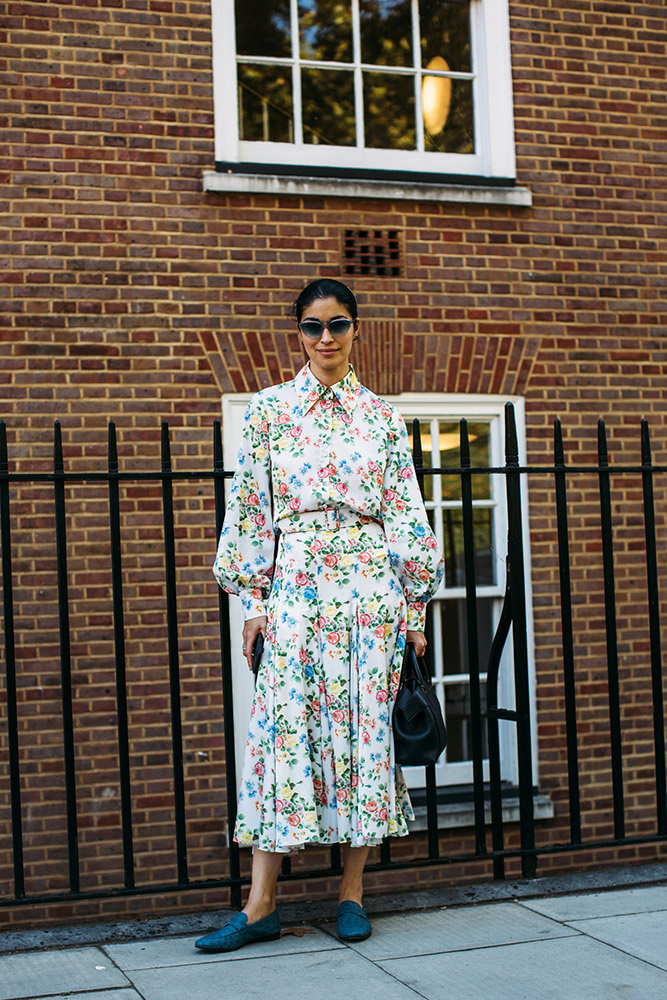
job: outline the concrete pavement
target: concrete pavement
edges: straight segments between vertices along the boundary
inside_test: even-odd
[[[325,919],[288,923],[280,941],[254,944],[228,955],[203,955],[194,950],[193,941],[204,930],[224,922],[224,915],[200,916],[196,932],[123,941],[101,940],[72,947],[49,947],[0,955],[0,1000],[75,1000],[219,1000],[226,997],[242,1000],[401,1000],[524,1000],[667,1000],[667,881],[659,884],[542,896],[433,907],[374,916],[372,938],[353,945],[344,945],[335,937],[335,925]]]

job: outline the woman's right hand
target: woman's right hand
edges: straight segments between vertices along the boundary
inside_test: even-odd
[[[256,637],[260,631],[266,637],[267,620],[267,616],[260,616],[246,620],[243,629],[243,652],[248,664],[250,670],[252,671],[253,667],[253,649]]]

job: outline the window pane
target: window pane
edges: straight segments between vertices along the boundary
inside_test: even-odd
[[[475,422],[468,421],[468,435],[471,465],[480,468],[490,467],[491,462],[490,435],[490,423],[481,421]],[[454,421],[441,421],[439,427],[440,466],[444,468],[459,468],[461,463],[460,454],[460,424]],[[460,474],[444,475],[442,477],[442,496],[444,500],[455,500],[461,498],[461,481]],[[475,500],[487,499],[491,498],[491,481],[488,475],[477,474],[472,477],[472,495]]]
[[[351,0],[336,3],[329,0],[299,0],[298,6],[300,39],[300,53],[302,58],[346,62],[352,62],[352,33]]]
[[[422,100],[424,123],[424,143],[426,152],[474,154],[473,94],[471,81],[453,80],[445,77],[425,76],[422,82]],[[434,66],[440,70],[445,67]]]
[[[411,76],[370,72],[364,74],[364,88],[365,146],[373,148],[398,149],[407,149],[412,150],[416,148],[416,134],[414,112],[414,82]]]
[[[465,571],[462,510],[456,509],[449,508],[442,511],[445,554],[445,587],[460,587],[465,585]],[[474,508],[473,513],[473,528],[475,580],[477,586],[495,584],[493,549],[493,511],[487,508]]]
[[[467,630],[466,604],[464,600],[439,601],[443,640],[444,674],[461,674],[461,683],[446,683],[444,687],[445,718],[448,731],[447,758],[449,762],[470,760],[472,755],[470,721],[469,653]],[[494,599],[477,599],[476,606],[480,674],[485,674],[494,631],[493,610]],[[480,683],[481,713],[486,714],[486,683]],[[483,729],[483,754],[488,757],[486,737],[486,725]]]
[[[291,69],[283,66],[271,66],[247,64],[241,64],[238,68],[239,125],[240,139],[250,141],[293,142],[293,122]]]
[[[448,738],[446,754],[448,762],[470,761],[472,757],[472,738],[470,718],[470,689],[469,684],[457,684],[445,686],[445,714]],[[486,725],[482,725],[482,751],[483,757],[488,758],[488,742]],[[481,715],[486,716],[486,684],[480,684]]]
[[[359,6],[360,16],[361,54],[362,62],[380,65],[413,66],[411,5],[410,0],[360,0]]]
[[[442,2],[442,0],[419,0],[422,67],[427,67],[433,58],[445,59],[449,69],[455,72],[471,72],[470,28],[469,23],[469,4],[458,2]]]
[[[352,73],[328,70],[302,69],[303,138],[305,143],[350,146],[355,145],[356,139],[355,120],[354,79]]]
[[[420,432],[422,451],[422,464],[424,468],[433,467],[432,438],[431,438],[430,421],[426,419],[420,421]],[[433,500],[433,476],[424,476],[424,496],[426,500]],[[414,456],[413,425],[413,420],[409,419],[406,424],[411,450]]]
[[[236,0],[235,5],[236,35],[236,50],[238,55],[249,55],[287,57],[291,57],[290,0],[274,0],[267,4],[265,0]]]
[[[466,601],[462,599],[455,600],[440,600],[436,602],[436,610],[439,606],[443,639],[443,672],[447,675],[458,674],[469,675],[469,660],[466,609]],[[476,602],[479,660],[480,673],[485,673],[494,632],[493,615],[494,598],[478,598]]]

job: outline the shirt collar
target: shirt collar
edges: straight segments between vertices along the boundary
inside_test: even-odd
[[[343,379],[329,387],[320,382],[313,374],[307,363],[302,370],[296,376],[295,380],[302,416],[306,415],[313,406],[317,402],[330,390],[344,409],[351,414],[353,411],[362,387],[351,365]]]

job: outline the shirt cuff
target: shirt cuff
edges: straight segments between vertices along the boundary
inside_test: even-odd
[[[417,631],[425,631],[426,604],[423,602],[415,602],[407,605],[407,621],[406,626],[408,630]]]
[[[251,591],[243,591],[239,594],[243,609],[245,620],[267,615],[266,603],[261,594],[260,588],[256,588]]]

